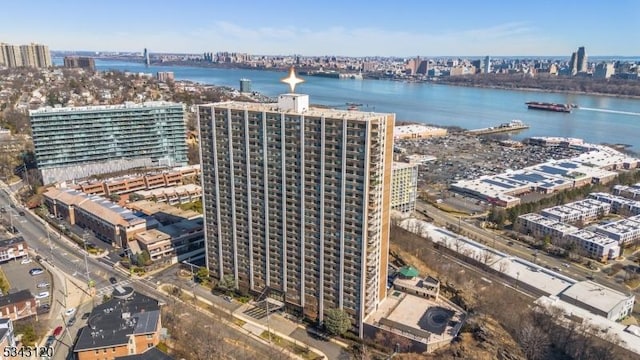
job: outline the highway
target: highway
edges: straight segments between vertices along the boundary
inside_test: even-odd
[[[598,271],[593,271],[581,265],[573,263],[569,263],[567,259],[560,259],[549,255],[541,251],[538,251],[511,239],[500,236],[490,231],[465,222],[465,220],[438,209],[431,205],[419,200],[416,204],[416,209],[434,220],[435,223],[442,225],[450,225],[456,227],[460,227],[467,237],[472,237],[474,240],[484,242],[486,245],[506,253],[551,268],[557,268],[565,275],[580,281],[592,277],[593,281],[628,294],[630,291],[627,287],[614,281],[605,274]],[[511,241],[512,245],[507,244]],[[639,290],[635,289],[637,294]]]
[[[5,186],[0,192],[0,207],[7,209],[7,213],[1,215],[6,216],[13,215],[13,224],[24,238],[30,248],[44,259],[44,263],[76,279],[87,280],[87,276],[94,281],[97,291],[114,286],[109,281],[109,277],[115,277],[119,283],[126,284],[141,293],[152,297],[166,304],[173,300],[156,289],[156,284],[148,280],[133,280],[113,268],[114,263],[109,257],[101,258],[84,257],[85,251],[69,240],[54,233],[44,221],[25,209],[25,217],[17,214],[21,210],[19,204],[17,209],[10,208],[12,200]],[[246,354],[250,358],[269,358],[269,354],[274,354],[274,348],[267,344],[230,327],[220,326],[223,336],[233,341],[229,342],[238,344],[236,354]],[[60,313],[64,299],[61,291],[55,290],[53,294],[54,298],[51,302],[58,304],[52,307],[50,314],[50,327],[57,321],[56,316]],[[65,359],[67,354],[61,355],[61,351],[55,355],[55,359]],[[251,355],[247,354],[247,348],[253,349]],[[67,347],[57,345],[57,351]],[[95,298],[96,303],[102,302],[102,298]],[[184,311],[190,311],[190,307],[183,306]],[[208,316],[201,312],[194,316]],[[76,334],[70,334],[70,338],[75,338]],[[54,272],[54,281],[57,278]],[[60,278],[56,283],[60,284]],[[196,312],[192,308],[190,312]],[[89,273],[85,272],[88,267]]]

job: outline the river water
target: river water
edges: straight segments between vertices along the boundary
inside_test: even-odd
[[[515,140],[533,136],[557,136],[582,138],[591,143],[619,143],[631,145],[631,150],[640,151],[640,100],[614,97],[481,88],[461,87],[428,83],[415,83],[381,80],[344,80],[307,76],[304,83],[297,86],[297,92],[309,94],[312,103],[344,108],[346,103],[362,104],[359,110],[397,113],[397,121],[410,121],[441,125],[454,125],[469,129],[488,127],[518,119],[528,124],[530,128],[512,135]],[[155,66],[145,67],[143,63],[95,60],[97,69],[152,73],[159,71],[173,71],[177,80],[188,80],[209,84],[239,87],[239,79],[246,78],[252,80],[252,89],[269,96],[275,96],[288,90],[287,86],[278,81],[287,74],[281,72],[237,69],[222,69],[176,66]],[[576,104],[580,107],[569,114],[526,109],[526,101],[535,101]],[[54,59],[54,64],[60,64],[62,59]]]

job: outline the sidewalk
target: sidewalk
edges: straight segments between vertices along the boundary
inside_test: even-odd
[[[194,297],[198,300],[218,310],[231,314],[232,318],[240,320],[245,324],[241,326],[233,322],[230,322],[221,318],[220,321],[224,324],[233,328],[245,334],[253,337],[266,344],[273,345],[260,336],[265,332],[268,328],[254,321],[250,317],[238,316],[237,311],[232,313],[225,309],[220,308],[220,307],[207,299],[197,295],[183,288],[182,292],[192,298]],[[292,338],[287,335],[275,330],[271,328],[271,333],[287,341],[297,345],[300,342]],[[299,346],[308,348],[311,351],[317,354],[326,360],[327,356],[321,351],[306,344],[302,344],[297,346]],[[304,360],[305,359],[285,348],[282,348],[288,355],[297,359]],[[171,284],[162,284],[158,286],[158,290],[169,296],[174,297],[163,289],[164,286],[175,286]],[[205,311],[192,304],[190,304],[201,311]]]

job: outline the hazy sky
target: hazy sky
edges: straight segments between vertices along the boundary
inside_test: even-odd
[[[351,56],[374,55],[390,56],[434,55],[567,55],[580,45],[586,46],[589,55],[640,55],[638,0],[577,1],[567,0],[506,1],[460,0],[451,1],[409,0],[404,1],[356,0],[293,1],[287,0],[180,0],[99,0],[95,1],[79,0],[4,1],[1,7],[4,15],[0,23],[0,41],[15,44],[34,42],[48,44],[52,50],[74,50],[141,51],[146,47],[152,52],[175,52],[234,51],[258,54],[347,55]]]

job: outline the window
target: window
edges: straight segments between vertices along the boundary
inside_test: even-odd
[[[148,348],[152,348],[153,346],[153,344],[151,343],[149,343],[147,344]]]
[[[153,335],[154,334],[147,334],[146,337],[148,339],[152,339]]]

